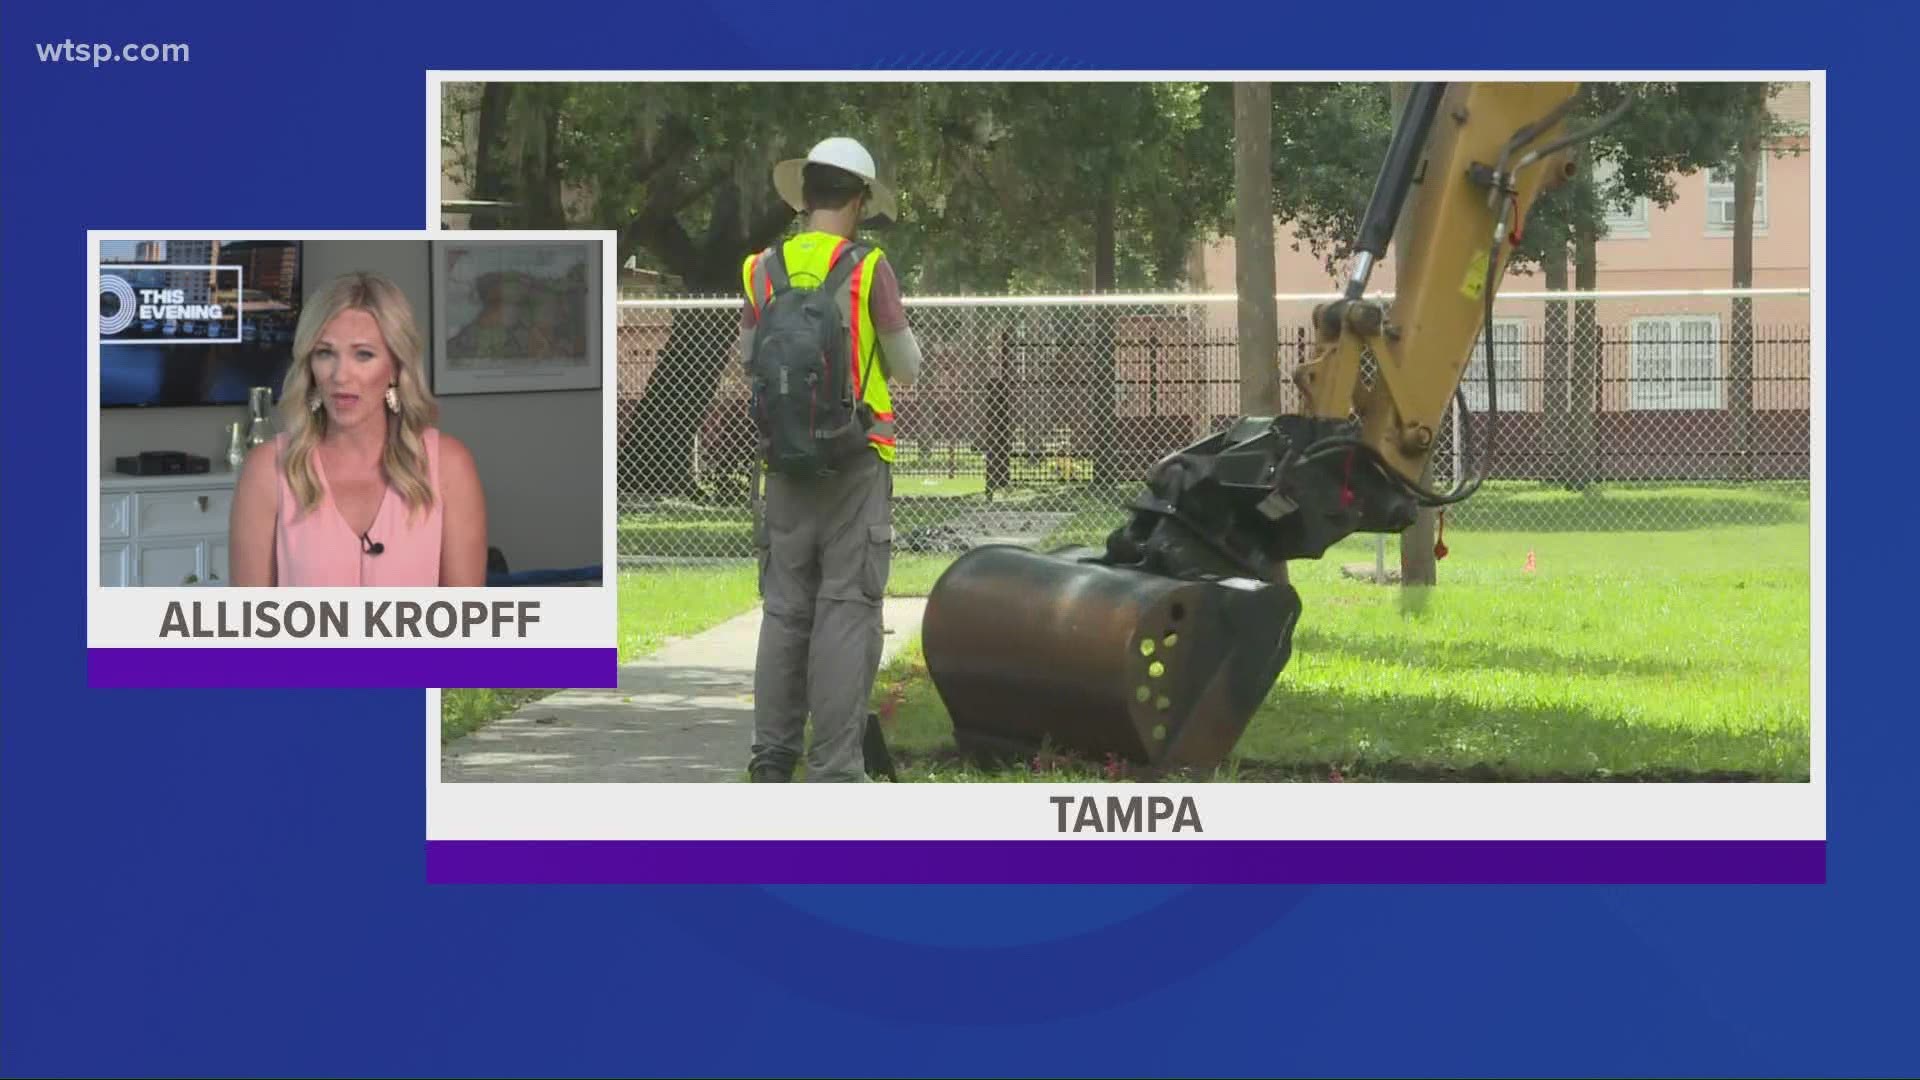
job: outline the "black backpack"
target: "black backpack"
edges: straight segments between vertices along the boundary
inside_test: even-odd
[[[837,306],[838,294],[869,249],[852,243],[843,249],[818,288],[793,287],[784,264],[784,245],[777,245],[765,265],[773,294],[760,310],[747,365],[751,388],[750,408],[768,470],[794,477],[827,476],[865,447],[872,414],[865,404],[854,400],[849,361],[851,334]]]

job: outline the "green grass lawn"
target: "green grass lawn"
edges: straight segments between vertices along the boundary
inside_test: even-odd
[[[1512,483],[1492,486],[1449,514],[1439,588],[1407,590],[1346,579],[1341,564],[1373,562],[1374,537],[1351,538],[1319,560],[1291,564],[1305,606],[1291,661],[1218,778],[1249,780],[1640,779],[1737,778],[1804,780],[1809,762],[1809,532],[1805,486],[1614,485],[1583,494]],[[620,650],[624,662],[750,609],[757,601],[750,561],[710,567],[630,570],[621,575]],[[1040,767],[983,775],[956,761],[947,717],[915,644],[878,679],[875,695],[907,780],[1017,780],[1107,777],[1105,764],[1045,755]],[[1042,545],[1099,544],[1123,516],[1131,486],[1102,491],[1071,487],[997,493],[993,504],[1073,513]],[[925,596],[954,556],[896,551],[888,591],[895,596]],[[924,499],[896,498],[896,522],[904,529],[985,501],[963,492]],[[747,525],[692,511],[644,524],[655,534],[745,536]],[[1398,566],[1398,538],[1388,538],[1388,564]]]
[[[618,622],[619,661],[625,664],[654,652],[670,638],[690,636],[752,609],[758,602],[756,566],[749,560],[738,564],[703,567],[652,568],[624,571],[619,575]]]
[[[508,715],[526,703],[557,692],[553,689],[444,689],[442,693],[442,717],[441,740],[443,744],[466,735],[492,721]]]
[[[1648,779],[1807,779],[1809,764],[1809,532],[1804,499],[1795,493],[1668,488],[1591,495],[1510,490],[1481,510],[1483,520],[1563,527],[1512,529],[1450,527],[1438,588],[1406,590],[1342,578],[1341,563],[1372,563],[1373,538],[1352,538],[1320,560],[1291,564],[1305,608],[1289,664],[1217,778],[1249,780]],[[1104,764],[1046,756],[1038,767],[985,776],[964,767],[953,756],[950,724],[916,648],[884,671],[874,694],[907,777],[924,780],[1093,778],[1109,774]],[[1643,500],[1666,520],[1699,520],[1700,528],[1602,533],[1566,527],[1596,516],[1618,520],[1621,500]],[[1088,543],[1109,528],[1093,513],[1070,523],[1055,539]],[[1398,566],[1398,540],[1389,539],[1389,565]],[[1768,524],[1711,524],[1729,519]]]

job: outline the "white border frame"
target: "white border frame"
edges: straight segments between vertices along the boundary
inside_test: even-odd
[[[1208,839],[1824,839],[1826,835],[1826,251],[1826,74],[1824,70],[1696,71],[1068,71],[626,71],[429,70],[426,74],[426,215],[440,230],[441,87],[449,82],[840,82],[1283,81],[1548,80],[1615,81],[1789,81],[1809,83],[1810,259],[1810,780],[1803,784],[1558,784],[1554,783],[1118,785],[995,784],[851,785],[440,783],[439,692],[429,691],[426,703],[427,839],[1060,839],[1048,795],[1089,793],[1193,796],[1201,807]]]
[[[431,243],[444,237],[440,230],[297,230],[253,229],[196,230],[159,228],[91,230],[86,233],[88,378],[87,441],[87,648],[108,648],[105,606],[110,602],[117,609],[163,610],[169,601],[188,603],[210,599],[344,601],[357,608],[366,600],[540,601],[544,610],[567,614],[570,626],[554,627],[538,643],[451,638],[393,641],[393,647],[617,648],[616,382],[604,373],[617,362],[616,292],[603,286],[598,319],[601,343],[600,554],[603,576],[598,587],[448,588],[409,590],[370,588],[297,589],[224,587],[215,592],[193,587],[119,587],[104,591],[100,583],[100,513],[102,480],[100,380],[102,350],[98,312],[101,242],[164,237],[225,242],[264,238],[303,241],[384,241]],[[617,236],[610,230],[519,230],[494,233],[493,239],[543,242],[599,240],[604,244],[598,270],[601,283],[616,281]],[[378,644],[361,638],[330,641],[236,640],[233,647],[348,647]],[[138,641],[144,647],[209,647],[185,642]]]
[[[608,385],[608,364],[614,364],[617,377],[617,357],[604,358],[598,370],[557,370],[548,374],[539,370],[486,369],[458,372],[446,366],[446,340],[451,329],[446,314],[449,284],[443,269],[446,245],[459,243],[471,246],[500,247],[522,240],[510,230],[471,231],[442,231],[429,242],[429,274],[434,331],[430,366],[433,394],[446,396],[603,389]],[[602,325],[614,309],[611,304],[592,304],[587,309],[587,340],[607,338]],[[613,260],[587,260],[589,293],[608,289],[605,265]],[[535,241],[558,247],[587,248],[587,242]],[[603,245],[618,245],[610,231]],[[583,232],[563,234],[574,238],[587,234]],[[613,340],[617,341],[617,317]]]

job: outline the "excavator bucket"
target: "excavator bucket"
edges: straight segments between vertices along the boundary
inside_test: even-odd
[[[1097,551],[1082,548],[1043,553],[1015,546],[989,545],[972,549],[954,562],[933,587],[922,622],[923,648],[929,672],[948,710],[962,755],[986,764],[1029,758],[1041,745],[1102,760],[1109,755],[1156,770],[1212,767],[1225,759],[1290,657],[1291,631],[1302,607],[1291,585],[1239,578],[1216,581],[1183,580],[1099,564]]]
[[[1486,447],[1478,448],[1475,477],[1442,494],[1418,482],[1451,399],[1469,416],[1458,384],[1476,333],[1490,340],[1504,243],[1519,232],[1534,194],[1563,169],[1568,148],[1622,115],[1624,102],[1596,125],[1570,135],[1555,134],[1575,102],[1576,84],[1421,84],[1408,97],[1361,222],[1355,269],[1339,300],[1315,307],[1315,356],[1293,369],[1304,413],[1245,417],[1156,463],[1103,551],[1073,549],[1044,553],[1011,546],[976,547],[950,565],[930,594],[922,626],[925,658],[963,753],[988,759],[1028,753],[1043,744],[1101,759],[1109,755],[1156,769],[1206,768],[1226,758],[1287,661],[1301,604],[1285,575],[1288,560],[1320,557],[1351,533],[1403,533],[1426,507],[1467,498],[1488,473]],[[1366,299],[1367,278],[1401,221],[1412,223],[1391,308]],[[1371,349],[1375,379],[1361,383],[1363,353]],[[1497,364],[1487,363],[1488,399],[1494,401]],[[1479,447],[1477,421],[1460,431]]]

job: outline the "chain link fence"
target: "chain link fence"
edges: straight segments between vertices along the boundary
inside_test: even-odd
[[[1448,530],[1670,530],[1804,520],[1809,481],[1812,384],[1809,293],[1805,288],[1587,293],[1503,292],[1495,313],[1498,419],[1489,481],[1473,499],[1448,511]],[[1118,523],[1153,462],[1222,428],[1239,413],[1239,366],[1233,296],[1179,295],[908,298],[908,312],[926,361],[918,383],[893,391],[899,436],[894,470],[897,552],[956,552],[980,542],[1097,543]],[[748,559],[760,481],[738,352],[739,302],[736,298],[643,298],[621,300],[618,334],[620,557],[623,565]],[[1311,354],[1311,306],[1331,297],[1289,296],[1279,305],[1282,409],[1301,407],[1286,374]],[[1442,487],[1476,464],[1459,453],[1457,406],[1440,435],[1432,482]],[[1463,381],[1471,423],[1484,422],[1486,391],[1482,342]]]

